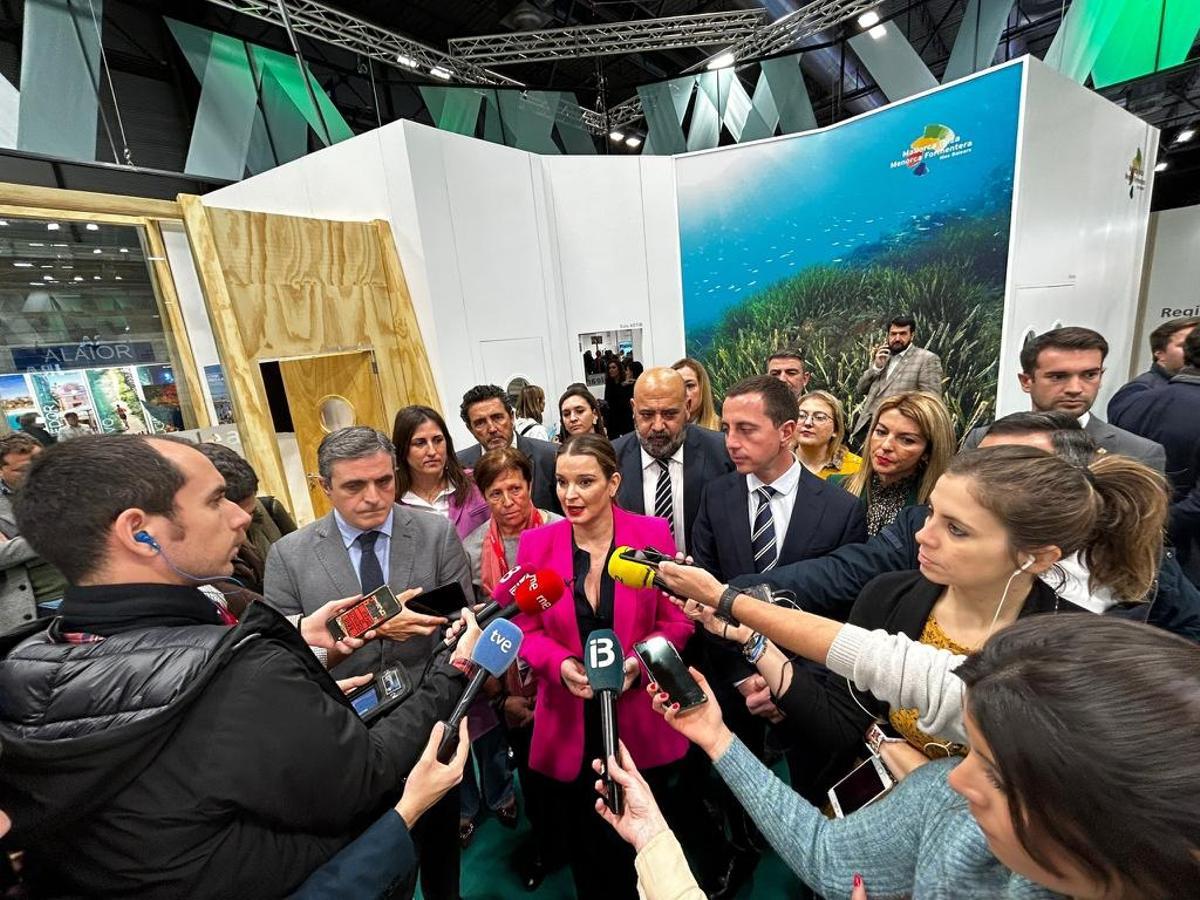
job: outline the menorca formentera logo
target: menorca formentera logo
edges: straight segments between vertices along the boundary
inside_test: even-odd
[[[973,147],[973,142],[962,138],[948,125],[937,123],[926,124],[922,134],[917,138],[903,151],[900,159],[891,161],[891,169],[908,168],[914,176],[925,176],[931,171],[930,164],[935,161],[940,161],[969,154]]]
[[[1136,191],[1145,191],[1145,165],[1142,150],[1139,146],[1136,151],[1134,156],[1125,175],[1125,179],[1129,187],[1129,196],[1131,200],[1134,196]]]

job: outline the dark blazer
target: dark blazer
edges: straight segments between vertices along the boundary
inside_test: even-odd
[[[734,471],[714,480],[702,488],[700,510],[693,525],[688,548],[696,563],[724,582],[736,576],[755,573],[750,532],[750,501],[746,477]],[[791,520],[781,545],[778,566],[823,555],[845,544],[863,542],[868,538],[863,507],[856,497],[824,481],[802,467]]]
[[[822,757],[838,761],[829,768],[829,779],[835,780],[848,772],[851,759],[861,752],[865,730],[873,719],[865,709],[885,719],[890,707],[866,692],[852,691],[846,679],[834,677],[824,678],[809,668],[796,666],[789,689],[775,701],[786,717],[780,727]],[[893,634],[902,633],[917,641],[944,587],[930,582],[918,571],[903,571],[877,576],[864,587],[850,613],[848,622],[870,630],[881,629]],[[1031,615],[1060,612],[1082,613],[1086,611],[1058,597],[1051,587],[1036,578],[1019,614],[1021,618]],[[821,792],[830,785],[819,786]]]
[[[1161,473],[1165,471],[1166,455],[1162,446],[1155,442],[1101,420],[1093,411],[1084,429],[1093,439],[1097,446],[1110,453],[1125,455],[1137,460]],[[972,449],[977,447],[987,432],[989,426],[985,425],[972,429],[963,441],[962,449]]]
[[[1125,419],[1130,431],[1162,446],[1165,450],[1166,472],[1175,492],[1175,500],[1181,500],[1195,485],[1198,473],[1194,468],[1196,447],[1200,440],[1200,369],[1185,368],[1162,387],[1137,394],[1126,404]]]
[[[692,542],[692,528],[700,509],[701,493],[707,483],[733,470],[733,465],[728,456],[722,434],[690,424],[685,426],[684,451],[684,540],[690,550]],[[653,514],[653,510],[645,510],[641,449],[636,432],[631,432],[615,441],[614,446],[622,479],[617,498],[622,509],[639,514]]]
[[[555,470],[558,445],[549,442],[517,435],[516,447],[532,459],[534,473],[531,487],[534,504],[538,509],[545,509],[561,514],[562,510],[557,497]],[[455,454],[464,468],[473,469],[483,454],[483,447],[477,443]]]
[[[1165,386],[1172,377],[1165,370],[1155,362],[1148,371],[1140,374],[1121,387],[1110,399],[1107,408],[1108,421],[1115,426],[1139,433],[1136,428],[1129,425],[1126,416],[1131,403],[1143,393]]]

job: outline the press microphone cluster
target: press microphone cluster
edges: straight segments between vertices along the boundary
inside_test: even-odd
[[[522,630],[506,618],[495,618],[483,631],[473,649],[471,660],[478,667],[462,696],[449,717],[438,748],[437,757],[442,764],[448,764],[457,750],[459,725],[489,676],[502,677],[516,657],[523,638]]]
[[[549,609],[561,596],[565,588],[562,578],[550,570],[534,571],[522,566],[516,566],[508,571],[497,583],[491,594],[491,601],[480,610],[476,617],[479,624],[485,626],[495,620],[513,619],[517,614],[539,615]],[[435,651],[435,656],[455,647],[461,634],[440,644]]]
[[[604,754],[603,765],[603,777],[607,793],[606,802],[613,814],[620,815],[622,811],[622,799],[621,786],[612,778],[608,768],[608,759],[618,755],[618,732],[615,703],[624,685],[624,655],[620,642],[612,630],[602,629],[591,632],[584,648],[584,665],[589,684],[600,700],[602,738]]]

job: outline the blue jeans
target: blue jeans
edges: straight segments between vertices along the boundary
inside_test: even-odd
[[[482,781],[484,799],[489,809],[495,810],[508,806],[514,799],[514,781],[509,756],[509,750],[503,727],[497,726],[472,742],[471,755],[465,768],[460,790],[460,817],[463,821],[476,819],[480,811],[480,793],[479,782]],[[479,768],[479,778],[475,774],[476,762]]]

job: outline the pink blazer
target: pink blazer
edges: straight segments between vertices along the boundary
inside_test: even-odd
[[[578,777],[584,764],[584,702],[570,693],[561,682],[561,664],[570,657],[582,658],[583,649],[570,585],[553,607],[540,617],[520,615],[514,620],[526,632],[520,653],[537,675],[538,687],[530,760],[531,769],[566,783]],[[658,589],[631,589],[617,582],[614,595],[614,630],[628,659],[635,657],[632,645],[653,635],[662,635],[681,650],[693,633],[693,625]],[[634,686],[617,700],[618,731],[639,768],[655,767],[679,760],[686,753],[688,742],[653,711],[646,691]],[[566,580],[573,576],[571,522],[564,520],[522,533],[517,560],[522,566],[553,569]],[[651,547],[674,555],[675,545],[664,519],[633,514],[614,507],[614,537],[617,546]]]

